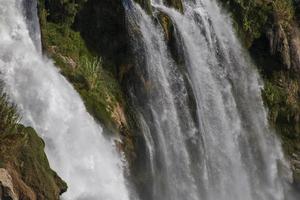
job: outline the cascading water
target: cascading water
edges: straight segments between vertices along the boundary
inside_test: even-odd
[[[42,52],[41,35],[41,33],[39,23],[37,6],[37,1],[35,0],[25,0],[27,1],[23,1],[23,5],[24,9],[23,10],[24,14],[22,14],[26,16],[26,23],[29,28],[28,27],[29,34],[31,37],[36,47],[39,52]]]
[[[288,172],[279,143],[268,126],[267,117],[261,96],[261,90],[262,86],[257,72],[236,38],[229,17],[221,12],[220,8],[214,0],[184,0],[184,14],[167,7],[160,1],[152,1],[153,16],[147,15],[140,6],[129,0],[123,2],[126,9],[128,27],[132,40],[132,47],[136,62],[135,67],[138,83],[129,86],[133,101],[141,115],[141,123],[148,149],[152,183],[143,187],[143,193],[147,192],[147,196],[140,194],[140,199],[151,200],[234,200],[279,200],[290,199],[288,186],[285,182]],[[165,38],[171,36],[165,34],[162,26],[159,22],[161,16],[167,16],[171,21],[174,27],[173,32],[173,41],[176,45],[177,54],[174,54],[174,46],[170,47]]]
[[[33,40],[34,36],[28,34],[37,30],[29,30],[33,27],[38,27],[37,24],[26,24],[27,20],[25,18],[23,10],[24,5],[21,0],[0,0],[0,73],[1,79],[4,83],[4,89],[14,103],[16,103],[22,115],[22,123],[33,127],[39,132],[46,142],[46,152],[50,161],[51,166],[57,171],[68,184],[69,188],[63,199],[81,200],[128,200],[129,196],[123,175],[122,168],[122,161],[113,146],[113,141],[106,140],[102,134],[102,129],[87,112],[81,99],[71,86],[59,73],[51,61],[41,56],[39,49],[35,47]],[[31,15],[36,15],[36,13],[31,13]]]

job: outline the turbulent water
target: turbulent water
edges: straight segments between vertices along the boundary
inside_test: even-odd
[[[287,176],[288,172],[279,143],[274,134],[269,128],[261,94],[262,86],[257,72],[236,38],[231,22],[227,14],[222,13],[220,8],[214,0],[184,0],[184,15],[166,6],[159,0],[152,0],[153,16],[149,15],[138,5],[129,0],[123,0],[127,15],[127,21],[135,63],[135,82],[131,82],[129,90],[139,118],[141,130],[145,140],[147,153],[139,183],[136,188],[141,200],[290,200]],[[0,78],[3,82],[5,91],[18,107],[23,117],[21,123],[34,127],[46,141],[46,151],[51,165],[68,184],[69,188],[63,199],[74,200],[129,200],[134,196],[129,194],[123,174],[122,161],[115,149],[112,141],[104,138],[102,129],[87,112],[79,96],[68,82],[61,75],[51,61],[41,56],[40,34],[36,12],[36,0],[0,0]],[[161,16],[167,16],[173,24],[171,35],[166,35],[160,23]]]
[[[33,1],[23,3],[19,0],[0,0],[0,77],[4,84],[4,88],[7,93],[13,102],[16,103],[22,115],[22,123],[33,127],[39,132],[46,142],[46,151],[51,165],[68,184],[69,188],[63,199],[78,200],[128,200],[129,196],[123,175],[122,164],[120,157],[113,147],[113,142],[104,138],[102,129],[92,118],[87,112],[82,101],[79,96],[68,82],[61,76],[59,72],[50,60],[41,56],[39,46],[39,38],[36,13],[30,12],[37,9],[32,6]],[[24,10],[24,4],[27,10]]]
[[[141,114],[141,125],[147,146],[150,181],[139,187],[141,199],[150,200],[277,200],[291,199],[287,195],[289,191],[285,183],[285,172],[289,171],[285,164],[280,145],[274,134],[269,128],[266,114],[261,96],[262,86],[257,72],[236,38],[232,25],[228,16],[221,12],[220,8],[214,0],[184,0],[184,14],[167,7],[160,1],[152,1],[153,16],[149,16],[140,6],[128,0],[123,2],[126,9],[128,27],[132,40],[132,48],[136,58],[135,71],[137,83],[129,87],[134,103]],[[173,30],[172,35],[165,35],[159,19],[165,14],[173,23]],[[166,37],[170,40],[173,46],[168,43]]]

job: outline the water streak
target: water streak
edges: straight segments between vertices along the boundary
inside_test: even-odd
[[[150,152],[155,152],[150,155],[151,164],[154,168],[153,177],[153,188],[152,197],[140,197],[149,200],[191,200],[195,199],[214,200],[218,199],[227,200],[237,199],[250,200],[283,200],[287,198],[288,188],[285,183],[289,170],[284,160],[280,144],[268,125],[267,117],[261,96],[262,85],[258,74],[249,57],[240,44],[236,37],[229,17],[223,13],[215,1],[209,0],[201,0],[191,1],[185,0],[184,5],[184,14],[166,6],[160,1],[152,1],[153,11],[153,16],[148,16],[136,3],[127,8],[127,19],[129,32],[132,36],[132,48],[136,59],[135,70],[141,80],[134,86],[129,86],[134,96],[135,103],[143,115],[142,127],[146,121],[153,141],[149,140],[149,133],[145,139]],[[172,35],[166,36],[162,27],[159,22],[162,15],[166,15],[171,21],[173,25]],[[174,57],[174,46],[169,46],[168,37],[173,37],[171,42],[176,43],[176,50],[183,58]],[[285,168],[287,173],[283,175],[281,168]]]
[[[30,28],[39,26],[37,25],[28,24],[23,11],[24,4],[19,0],[0,0],[0,63],[1,79],[5,85],[5,90],[13,102],[16,103],[22,115],[22,123],[26,125],[34,127],[41,135],[44,139],[46,143],[46,152],[51,165],[68,184],[69,188],[67,193],[63,197],[64,199],[79,200],[128,200],[129,196],[123,175],[122,164],[121,159],[115,149],[112,141],[104,138],[102,129],[87,112],[83,103],[80,97],[49,59],[43,58],[35,46],[30,33],[37,31]]]

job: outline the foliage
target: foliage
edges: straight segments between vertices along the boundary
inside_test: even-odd
[[[246,47],[250,47],[254,40],[260,38],[265,31],[269,24],[273,23],[274,17],[278,17],[278,21],[285,30],[289,28],[294,17],[294,8],[291,0],[271,0],[273,1],[265,0],[221,0],[224,4],[231,12],[235,21],[238,32],[242,38],[246,45]]]
[[[0,167],[8,170],[14,181],[15,188],[19,194],[20,199],[31,199],[33,193],[38,197],[36,198],[41,200],[52,199],[59,199],[59,195],[67,189],[66,183],[60,179],[56,173],[50,168],[47,158],[44,152],[45,145],[43,141],[32,128],[26,128],[19,124],[20,117],[14,104],[9,103],[7,95],[0,90],[1,94],[0,95]]]
[[[299,73],[293,72],[294,68],[288,69],[285,65],[280,57],[289,54],[292,62],[293,56],[289,51],[295,48],[291,46],[288,50],[279,49],[275,56],[271,53],[270,40],[277,40],[276,42],[282,43],[287,42],[287,46],[294,39],[296,27],[300,24],[300,0],[221,0],[233,14],[234,24],[239,34],[246,47],[250,49],[251,54],[261,71],[265,84],[262,94],[265,104],[268,109],[269,122],[279,135],[282,141],[283,148],[287,156],[294,159],[294,155],[300,155],[300,84]],[[300,174],[297,166],[293,165],[294,181],[300,180]]]
[[[300,139],[300,125],[299,121],[300,105],[300,98],[299,93],[300,89],[300,85],[299,81],[288,73],[278,72],[273,72],[269,77],[265,77],[265,88],[263,91],[263,95],[264,101],[269,110],[269,117],[270,121],[273,126],[278,132],[283,140],[285,151],[291,155],[297,147],[299,143]]]
[[[18,124],[20,118],[16,110],[16,109],[15,105],[8,103],[7,96],[3,93],[0,91],[0,133],[4,134],[8,134],[15,133],[17,128],[17,124]]]
[[[54,199],[59,199],[59,195],[67,189],[66,183],[60,179],[56,173],[50,168],[48,160],[44,151],[45,145],[43,141],[32,128],[26,128],[19,124],[18,133],[6,135],[1,135],[0,144],[0,157],[1,167],[5,168],[10,174],[14,180],[15,188],[19,194],[19,199],[32,199],[33,191],[36,199],[43,200]]]
[[[77,13],[80,8],[87,0],[47,0],[39,0],[40,4],[44,6],[44,8],[47,13],[47,20],[48,20],[52,22],[58,23],[61,25],[67,26],[71,26],[73,24],[75,17]]]
[[[278,20],[279,22],[286,30],[289,29],[295,14],[294,7],[293,9],[293,4],[291,0],[274,0],[272,3],[273,9],[276,14],[276,17],[278,17]]]
[[[268,20],[269,14],[271,8],[269,4],[264,3],[264,1],[254,0],[221,0],[228,9],[232,11],[233,18],[237,29],[239,34],[247,47],[251,45],[252,41],[260,37],[264,29],[264,27]]]
[[[102,62],[101,58],[95,58],[91,60],[89,60],[89,59],[85,57],[81,60],[83,60],[80,65],[79,69],[81,74],[86,81],[89,89],[93,90],[94,89],[97,87],[99,87],[100,81],[101,72],[102,66]]]
[[[86,47],[85,44],[80,35],[80,33],[73,31],[66,27],[51,22],[47,22],[40,28],[42,28],[42,32],[43,38],[42,42],[44,47],[51,54],[55,54],[68,55],[68,57],[72,58],[75,62],[79,62],[80,57],[84,56],[91,57],[91,56]],[[65,28],[69,29],[67,35],[65,30]]]
[[[49,21],[45,15],[45,9],[40,5],[39,13],[41,21],[42,40],[43,46],[48,54],[53,58],[57,67],[61,68],[61,73],[70,81],[81,96],[89,112],[98,120],[108,127],[115,128],[112,116],[112,109],[107,108],[114,108],[117,103],[123,104],[122,92],[118,82],[111,72],[106,69],[111,67],[103,67],[111,64],[107,61],[105,61],[101,58],[94,55],[87,47],[80,33],[75,31],[69,26],[63,25],[60,23],[56,23]]]

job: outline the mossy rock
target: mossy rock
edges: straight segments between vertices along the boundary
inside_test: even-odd
[[[164,0],[165,4],[176,9],[182,13],[183,13],[183,7],[182,0]]]
[[[58,200],[60,195],[67,190],[67,186],[65,182],[50,168],[48,160],[44,151],[45,145],[43,141],[32,128],[26,128],[20,125],[17,134],[7,134],[3,133],[0,137],[0,159],[1,167],[6,169],[12,177],[15,189],[18,194],[20,199],[29,199],[50,200],[48,199]]]
[[[81,10],[78,13],[73,26],[76,31],[80,32],[81,35],[88,49],[98,55],[102,57],[104,62],[110,63],[110,65],[105,65],[104,67],[115,75],[117,75],[119,70],[118,67],[123,64],[129,59],[130,41],[128,37],[126,23],[126,16],[124,7],[121,0],[90,0],[83,5]]]
[[[150,0],[133,0],[136,2],[149,14],[153,13],[152,12],[152,8]]]
[[[126,71],[124,66],[130,66],[131,60],[129,39],[127,33],[125,11],[123,7],[122,0],[86,0],[77,7],[76,14],[73,24],[55,20],[56,12],[61,12],[51,8],[56,1],[39,0],[39,12],[41,27],[43,49],[54,61],[56,66],[61,69],[61,73],[65,76],[78,92],[83,100],[88,111],[94,118],[94,119],[102,124],[107,134],[114,133],[118,133],[124,143],[120,145],[120,149],[124,151],[128,160],[134,160],[134,138],[132,128],[135,123],[128,115],[131,111],[128,107],[127,100],[124,94],[123,85],[118,82],[119,78],[126,78]],[[83,67],[86,63],[93,63],[94,59],[101,60],[101,65],[97,71],[97,83],[92,87],[88,78],[84,72],[87,69]]]

